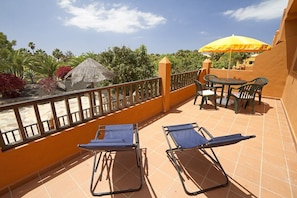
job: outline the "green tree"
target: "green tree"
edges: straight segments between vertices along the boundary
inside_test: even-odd
[[[250,57],[250,53],[242,53],[236,52],[238,53],[232,53],[233,64],[234,62],[236,66],[237,61],[238,62],[241,64],[242,64],[244,60]]]
[[[100,54],[99,62],[111,70],[116,74],[116,76],[113,80],[114,85],[115,84],[119,83],[128,82],[140,79],[137,73],[137,68],[136,70],[137,64],[135,54],[131,49],[124,46],[120,48],[118,47],[114,47],[111,49]]]
[[[147,52],[147,48],[143,45],[133,51],[125,46],[109,48],[108,51],[102,52],[99,56],[98,62],[105,66],[116,74],[116,76],[113,80],[114,84],[132,81],[148,78],[154,76],[156,72],[156,68],[150,56]]]
[[[17,45],[16,44],[16,41],[14,40],[11,41],[7,40],[7,36],[4,33],[0,32],[0,72],[7,72],[5,71],[9,70],[9,58],[10,54],[14,51],[13,46]]]
[[[215,59],[211,59],[212,61],[212,67],[215,68],[221,69],[223,68],[227,69],[229,65],[229,59],[230,61],[229,54],[230,53],[220,53],[219,55],[215,55],[216,58]]]
[[[219,61],[220,59],[225,53],[211,53],[210,55],[210,59],[213,61]]]
[[[244,59],[248,58],[250,57],[250,53],[235,52],[231,53],[231,60],[230,57],[230,53],[228,52],[224,53],[212,53],[211,56],[212,63],[212,67],[221,69],[222,68],[223,68],[227,69],[230,63],[230,67],[237,64],[237,62],[242,63]]]
[[[136,49],[134,53],[135,53],[136,61],[136,72],[138,73],[139,79],[144,79],[152,77],[155,75],[155,69],[153,64],[150,60],[150,58],[148,54],[147,53],[147,48],[143,45],[140,46],[140,47]]]
[[[192,51],[188,50],[179,50],[175,53],[170,54],[154,55],[153,57],[154,61],[154,65],[158,65],[159,61],[166,56],[170,61],[172,65],[172,74],[181,73],[183,72],[197,70],[201,68],[202,66],[203,61],[205,60],[205,56],[200,53],[196,50]]]

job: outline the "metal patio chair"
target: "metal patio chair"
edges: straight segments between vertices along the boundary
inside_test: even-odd
[[[200,105],[200,109],[202,109],[204,102],[207,104],[207,100],[211,97],[215,98],[214,99],[214,105],[215,109],[217,109],[216,98],[216,89],[215,87],[211,87],[204,84],[203,84],[197,80],[194,80],[196,87],[196,94],[194,100],[194,106],[195,104],[197,99],[200,95],[202,97]]]

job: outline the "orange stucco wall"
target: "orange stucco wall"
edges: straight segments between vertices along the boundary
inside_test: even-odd
[[[170,96],[171,100],[170,106],[173,107],[188,99],[192,97],[194,98],[194,96],[196,92],[196,88],[194,84],[191,85],[178,90],[171,92]]]
[[[296,29],[297,20],[296,16],[297,10],[297,1],[293,0],[290,0],[282,21],[281,25],[280,34],[280,42],[284,43],[286,47],[287,51],[287,57],[286,55],[287,63],[287,67],[289,71],[289,74],[286,79],[286,83],[283,92],[282,99],[286,112],[292,131],[293,136],[297,141],[297,112],[296,114],[297,106],[297,27]]]
[[[285,110],[286,110],[287,116],[292,130],[292,134],[294,137],[296,142],[297,138],[297,112],[296,114],[297,106],[297,74],[291,73],[288,77],[287,79],[285,89],[282,98]]]

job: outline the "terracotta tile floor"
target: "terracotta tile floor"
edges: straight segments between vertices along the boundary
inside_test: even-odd
[[[250,106],[246,109],[241,109],[239,113],[235,114],[232,106],[226,109],[221,107],[214,111],[212,104],[206,105],[204,109],[199,110],[199,105],[193,105],[193,100],[188,101],[165,114],[155,118],[140,127],[140,142],[142,154],[142,165],[144,172],[142,189],[138,192],[114,195],[111,197],[186,197],[177,173],[166,155],[165,150],[169,147],[163,134],[161,126],[166,125],[195,122],[209,130],[214,136],[225,135],[233,133],[253,134],[258,137],[233,145],[216,148],[215,151],[230,179],[229,186],[201,194],[196,197],[267,197],[271,198],[278,197],[297,197],[297,156],[296,149],[281,102],[277,100],[264,98],[261,105],[255,104],[255,115],[250,114]],[[93,158],[90,153],[82,152],[78,157],[60,165],[49,172],[41,174],[36,178],[4,195],[1,197],[69,197],[73,198],[92,197],[89,191],[90,176],[93,163]],[[138,179],[134,153],[130,152],[125,153],[121,152],[107,159],[105,170],[109,170],[109,175],[104,172],[101,176],[103,184],[97,185],[96,190],[116,189],[127,186],[136,187]],[[194,190],[222,180],[222,174],[214,168],[208,159],[196,151],[186,151],[177,155],[184,168],[184,178],[187,188]]]

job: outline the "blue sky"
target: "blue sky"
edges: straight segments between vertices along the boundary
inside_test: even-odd
[[[275,33],[279,28],[284,8],[287,6],[288,0],[251,0],[245,1],[237,0],[126,0],[33,0],[0,0],[0,31],[7,35],[8,40],[17,40],[17,45],[14,49],[27,48],[30,41],[34,42],[37,49],[45,50],[49,55],[56,47],[64,52],[70,51],[77,55],[90,52],[99,53],[105,51],[114,46],[127,46],[133,50],[141,45],[145,45],[149,53],[173,53],[179,50],[195,50],[212,41],[232,34],[252,37],[270,44]]]

